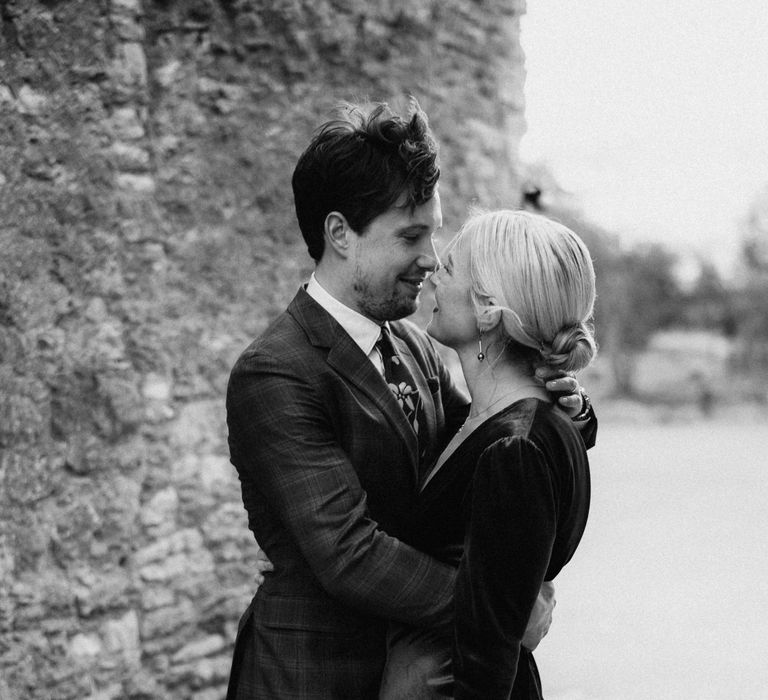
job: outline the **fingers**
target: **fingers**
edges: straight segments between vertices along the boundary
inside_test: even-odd
[[[567,375],[547,380],[546,380],[545,385],[548,391],[557,393],[578,394],[580,388],[578,380],[572,376]]]
[[[553,608],[556,603],[555,596],[555,584],[551,581],[544,581],[541,586],[539,595],[543,598],[542,599],[548,603],[552,603]]]
[[[265,573],[274,571],[274,567],[270,561],[268,560],[257,559],[255,563],[255,571],[253,577],[254,582],[257,590],[265,582]]]
[[[267,557],[263,550],[260,547],[257,551],[255,561],[255,565],[257,569],[260,573],[274,571],[274,567],[271,561]]]
[[[553,582],[544,582],[535,601],[522,642],[523,646],[532,651],[537,647],[540,642],[548,632],[552,623],[553,615],[553,611],[556,604],[555,597],[555,588]]]
[[[271,561],[267,557],[263,550],[260,547],[257,551],[254,563],[255,572],[254,575],[254,582],[257,590],[264,583],[265,579],[264,574],[270,572],[274,571],[274,567]]]
[[[535,370],[535,376],[539,379],[545,382],[551,380],[571,376],[563,370],[556,370],[542,365]]]
[[[581,410],[582,404],[582,398],[580,392],[575,394],[570,394],[560,397],[558,401],[559,404],[568,411],[574,410],[577,412]]]

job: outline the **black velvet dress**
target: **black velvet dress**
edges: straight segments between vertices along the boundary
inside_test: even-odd
[[[573,555],[585,529],[590,501],[590,474],[584,441],[569,419],[549,403],[533,398],[520,400],[484,422],[460,444],[424,487],[413,544],[441,559],[460,564],[455,598],[456,614],[453,644],[454,697],[458,699],[542,699],[540,678],[532,655],[520,643],[542,582],[552,580]]]

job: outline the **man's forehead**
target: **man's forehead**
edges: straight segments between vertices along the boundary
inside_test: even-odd
[[[412,212],[409,208],[405,210],[408,215],[408,226],[416,228],[428,229],[431,233],[442,227],[442,212],[439,198],[436,194],[435,196],[423,204],[417,206]]]

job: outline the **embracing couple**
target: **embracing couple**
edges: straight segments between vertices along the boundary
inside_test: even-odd
[[[423,112],[414,100],[403,118],[383,103],[364,108],[348,105],[337,119],[322,125],[295,167],[293,187],[298,223],[317,268],[286,310],[236,361],[227,390],[227,415],[231,460],[238,472],[249,525],[268,560],[262,583],[240,622],[228,692],[229,699],[522,698],[542,698],[539,676],[531,653],[548,629],[554,602],[552,580],[573,555],[585,528],[591,488],[586,448],[594,444],[597,422],[584,393],[569,373],[586,367],[596,351],[590,325],[595,294],[594,274],[588,250],[572,231],[541,216],[508,210],[472,214],[439,259],[432,241],[442,224],[436,147]],[[435,306],[426,334],[404,318],[417,310],[422,286],[435,285]],[[455,384],[430,338],[457,351],[470,397]]]

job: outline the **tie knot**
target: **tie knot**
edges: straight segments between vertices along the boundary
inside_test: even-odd
[[[381,325],[381,333],[376,343],[382,356],[382,357],[389,358],[397,354],[393,346],[390,329],[385,325]]]

